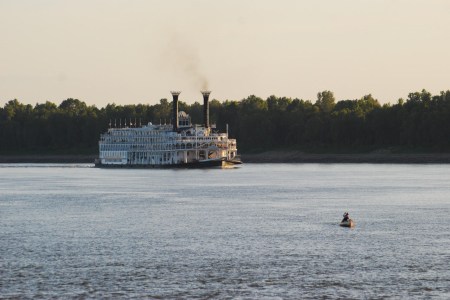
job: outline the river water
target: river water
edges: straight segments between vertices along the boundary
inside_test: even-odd
[[[89,165],[0,165],[0,298],[63,298],[246,299],[425,298],[450,299],[450,165],[298,164],[245,164],[238,169],[190,170],[114,170],[93,168]],[[353,229],[338,227],[343,211],[348,211],[357,224]]]

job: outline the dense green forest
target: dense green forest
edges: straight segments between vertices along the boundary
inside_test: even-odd
[[[407,100],[399,99],[397,104],[381,104],[369,94],[360,99],[336,101],[331,91],[320,92],[314,101],[271,96],[265,100],[253,95],[239,101],[210,101],[210,121],[217,124],[217,130],[224,131],[228,123],[230,135],[238,140],[238,148],[244,152],[256,152],[265,150],[284,149],[317,152],[361,152],[387,148],[405,151],[435,151],[446,152],[450,151],[450,90],[434,96],[425,90],[408,94]],[[97,152],[97,145],[100,134],[107,130],[111,123],[116,126],[133,123],[169,123],[171,115],[171,100],[161,99],[159,104],[151,105],[140,104],[123,106],[110,104],[103,108],[88,105],[80,100],[70,98],[57,105],[48,101],[34,106],[22,104],[17,100],[8,101],[0,111],[0,153],[7,154],[34,153],[39,154],[52,153],[75,153],[92,154]],[[190,114],[194,123],[202,124],[202,104],[197,102],[191,105],[180,101],[179,108]]]

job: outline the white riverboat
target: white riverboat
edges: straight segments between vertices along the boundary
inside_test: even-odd
[[[209,123],[209,91],[202,92],[204,101],[204,125],[193,125],[188,114],[182,111],[178,112],[178,96],[181,92],[172,92],[173,98],[172,125],[155,125],[151,123],[139,127],[109,128],[107,132],[101,135],[99,143],[99,157],[94,164],[98,167],[115,168],[169,168],[180,167],[184,168],[213,167],[224,167],[233,166],[241,163],[237,153],[236,140],[228,137],[228,125],[226,133],[220,133],[213,130]]]

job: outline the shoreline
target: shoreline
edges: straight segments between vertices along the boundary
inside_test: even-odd
[[[93,165],[95,159],[99,155],[0,155],[0,164],[11,163],[92,163]]]
[[[331,154],[333,153],[321,154],[305,153],[298,151],[270,151],[262,153],[247,155],[243,154],[241,156],[244,163],[327,163],[348,163],[399,164],[450,164],[450,153],[404,153],[398,154],[387,152],[355,153],[345,154]]]
[[[297,151],[268,151],[263,153],[253,154],[241,154],[242,161],[245,163],[359,163],[414,164],[450,164],[450,153],[419,153],[411,154],[409,153],[397,154],[381,152],[363,153],[349,154],[317,154],[305,153]],[[93,163],[98,156],[96,155],[0,155],[0,164],[11,163]]]

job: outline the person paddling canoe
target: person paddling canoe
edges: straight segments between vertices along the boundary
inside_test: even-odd
[[[354,225],[354,223],[352,219],[350,219],[349,214],[348,212],[345,212],[343,216],[343,220],[341,221],[340,226],[347,227],[353,227]]]
[[[349,213],[347,212],[345,212],[343,216],[343,218],[342,222],[347,222],[349,219]]]

